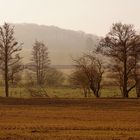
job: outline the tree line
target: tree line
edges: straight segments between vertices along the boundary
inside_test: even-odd
[[[69,78],[69,82],[78,87],[83,89],[85,97],[92,92],[96,98],[100,98],[101,96],[103,84],[103,77],[106,73],[106,69],[110,72],[109,76],[120,89],[123,98],[128,98],[130,92],[134,89],[136,89],[137,97],[140,97],[140,62],[140,35],[134,28],[134,26],[129,24],[115,23],[112,27],[109,33],[103,38],[99,42],[96,48],[89,52],[84,54],[77,59],[73,60],[75,64],[75,71],[71,74]],[[22,62],[22,58],[20,53],[24,44],[17,42],[14,36],[14,27],[9,24],[5,23],[4,25],[0,27],[0,67],[1,71],[5,84],[5,93],[6,97],[9,97],[9,84],[11,83],[14,85],[16,81],[22,78],[20,73],[24,68]],[[60,83],[64,81],[64,77],[62,73],[56,69],[50,68],[50,59],[48,53],[48,47],[43,42],[39,41],[35,41],[32,50],[32,55],[30,63],[31,67],[28,70],[28,81],[27,85],[29,86],[29,91],[33,93],[41,91],[31,90],[30,86],[38,87],[42,90],[47,93],[43,87],[44,85],[57,83],[60,79]],[[47,80],[51,83],[46,83]]]
[[[86,98],[90,90],[91,90],[95,97],[99,98],[101,94],[101,90],[103,85],[102,83],[103,75],[105,72],[105,65],[110,73],[109,75],[114,82],[116,86],[120,87],[121,94],[123,98],[127,98],[129,97],[129,93],[134,89],[136,89],[137,96],[139,99],[140,95],[140,35],[134,28],[134,26],[129,24],[116,23],[112,25],[112,27],[110,31],[105,37],[100,40],[98,45],[96,49],[89,54],[85,54],[76,60],[75,59],[76,66],[76,70],[71,77],[71,81],[76,84],[82,87]],[[102,60],[104,59],[108,60],[105,62]]]
[[[21,72],[25,69],[22,61],[21,52],[22,48],[24,44],[23,43],[19,43],[14,36],[14,26],[11,25],[7,23],[4,24],[4,25],[0,27],[0,67],[2,78],[4,79],[5,93],[6,97],[9,97],[9,85],[16,85],[22,78],[22,74]],[[54,85],[56,86],[62,82],[63,82],[64,78],[63,73],[53,68],[50,68],[50,60],[48,54],[48,47],[43,42],[39,41],[35,41],[35,43],[33,45],[30,63],[31,67],[28,68],[28,72],[27,76],[28,80],[27,84],[29,87],[34,85],[35,86],[41,87],[46,85],[44,84],[50,85]],[[57,81],[54,80],[58,79],[57,80]],[[47,80],[47,84],[46,82]]]

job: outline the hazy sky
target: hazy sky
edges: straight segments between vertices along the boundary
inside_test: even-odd
[[[105,35],[107,31],[108,32],[110,27],[113,22],[117,22],[121,21],[127,23],[135,24],[136,28],[140,30],[140,0],[0,0],[0,23],[1,25],[4,21],[8,22],[17,23],[34,23],[48,25],[53,25],[68,29],[81,30],[86,32],[95,34],[100,35]]]

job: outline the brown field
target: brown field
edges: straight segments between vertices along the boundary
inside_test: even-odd
[[[3,140],[36,140],[140,140],[140,99],[79,99],[14,99],[10,99],[0,98],[0,139]]]

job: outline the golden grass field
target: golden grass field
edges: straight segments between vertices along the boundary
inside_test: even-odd
[[[35,99],[20,99],[10,98],[8,99],[4,98],[0,98],[0,140],[61,140],[140,140],[140,99]]]

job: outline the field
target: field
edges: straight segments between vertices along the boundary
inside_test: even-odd
[[[85,97],[83,93],[83,90],[82,89],[78,89],[77,87],[77,89],[68,87],[50,87],[45,89],[47,93],[50,96],[48,97],[55,98],[83,98]],[[16,87],[18,88],[10,88],[10,97],[23,98],[29,98],[31,97],[27,90],[25,89],[27,88],[20,87],[22,88]],[[120,90],[116,87],[106,87],[108,88],[103,88],[101,92],[101,97],[114,97],[112,98],[117,97],[121,97],[121,95]],[[0,87],[0,96],[5,97],[5,94],[4,87]],[[130,97],[135,98],[136,96],[135,88],[129,95]],[[90,98],[94,98],[94,96],[91,91]]]
[[[36,99],[38,98],[32,99],[20,99],[10,98],[8,99],[4,98],[0,98],[0,139],[3,140],[23,140],[21,139],[28,140],[140,140],[140,99]]]

